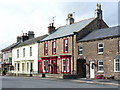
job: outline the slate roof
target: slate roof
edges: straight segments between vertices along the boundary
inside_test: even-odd
[[[76,32],[77,32],[84,28],[86,26],[94,20],[96,18],[89,18],[91,19],[86,19],[76,23],[74,23],[70,25],[62,26],[58,28],[57,28],[55,32],[51,34],[47,37],[40,41],[44,41],[58,38],[70,35],[73,35],[75,31]]]
[[[101,29],[98,29],[93,31],[82,39],[77,42],[83,41],[87,41],[99,39],[111,37],[120,36],[120,26],[117,26],[113,27]]]
[[[41,40],[48,36],[47,34],[34,38],[30,39],[23,42],[16,46],[17,47],[23,46],[36,43],[39,41],[37,40]]]
[[[19,44],[21,43],[19,42],[15,42],[17,43],[14,43],[11,45],[1,50],[2,52],[7,51],[13,48]]]

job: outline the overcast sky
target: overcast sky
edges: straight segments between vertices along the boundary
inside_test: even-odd
[[[102,2],[102,0],[91,0],[93,1],[89,2],[86,0],[63,0],[0,0],[0,50],[16,42],[16,37],[21,35],[22,32],[26,33],[29,31],[34,31],[35,35],[35,37],[48,33],[47,28],[50,22],[51,24],[52,22],[52,17],[56,16],[55,17],[55,26],[56,28],[60,26],[62,26],[66,24],[65,19],[67,18],[67,14],[75,12],[75,22],[85,19],[89,18],[94,17],[94,12],[97,3],[101,3],[103,12],[103,18],[106,23],[111,27],[112,26],[116,26],[118,23],[118,4],[117,0],[113,2],[112,0],[107,0],[105,1],[107,2]],[[106,0],[103,0],[104,1]]]

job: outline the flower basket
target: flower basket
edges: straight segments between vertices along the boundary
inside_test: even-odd
[[[96,79],[103,79],[104,75],[100,74],[98,75],[96,75]]]

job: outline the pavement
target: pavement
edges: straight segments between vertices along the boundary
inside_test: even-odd
[[[114,85],[120,87],[120,80],[104,79],[89,79],[85,78],[71,79],[66,79],[56,78],[50,77],[46,77],[42,78],[44,77],[34,76],[30,77],[26,76],[27,77],[23,76],[15,76],[17,77],[30,78],[39,79],[43,79],[56,80],[65,80],[73,82],[84,83],[92,84],[96,84],[109,85]],[[13,75],[13,77],[14,77],[14,76]]]
[[[44,77],[44,78],[36,76],[34,76],[30,78],[42,79],[46,79],[57,80],[65,80],[74,82],[83,83],[97,84],[108,85],[118,85],[116,86],[120,87],[120,80],[116,80],[106,79],[88,79],[84,78],[72,79],[64,79],[56,78],[52,78]]]

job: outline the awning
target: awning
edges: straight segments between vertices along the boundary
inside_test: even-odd
[[[117,55],[117,57],[116,55],[114,59],[120,59],[120,55]]]

